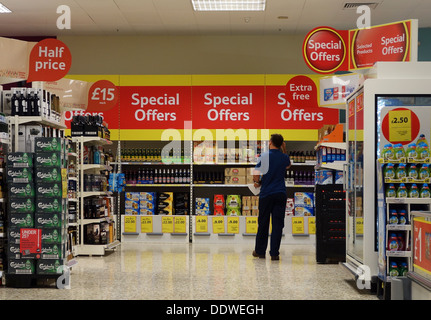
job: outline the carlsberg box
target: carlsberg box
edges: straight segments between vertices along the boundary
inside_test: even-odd
[[[60,168],[64,163],[64,158],[62,153],[60,152],[37,152],[34,157],[34,163],[37,171],[37,168],[55,167]]]
[[[9,183],[8,186],[9,193],[9,197],[17,197],[15,198],[22,197],[34,197],[35,195],[34,184],[30,182],[26,183]]]
[[[61,213],[63,208],[62,199],[61,197],[43,197],[37,196],[35,202],[36,213],[43,214]]]
[[[50,183],[55,182],[60,182],[62,181],[61,170],[60,168],[54,167],[39,167],[34,173],[34,177],[37,184],[44,182]]]
[[[34,274],[35,272],[34,260],[32,259],[9,259],[8,264],[8,273],[13,274]]]
[[[11,152],[9,153],[8,153],[6,161],[7,167],[12,168],[29,168],[33,167],[33,153],[25,152]]]
[[[36,212],[35,217],[35,227],[38,228],[61,228],[63,224],[64,218],[63,220],[63,215],[60,213],[45,213],[41,214]]]
[[[8,203],[8,207],[10,215],[17,214],[30,213],[34,213],[35,209],[34,198],[13,197],[10,197]]]
[[[17,213],[13,214],[10,214],[9,217],[8,221],[9,223],[9,227],[30,228],[34,227],[34,215],[29,213]]]
[[[61,267],[65,264],[63,263],[63,259],[38,259],[36,263],[36,273],[39,274],[62,274],[63,272],[63,267]]]
[[[56,137],[36,137],[35,140],[35,152],[58,152],[62,151],[62,148],[64,141],[63,139]]]
[[[22,168],[6,167],[6,179],[8,183],[12,182],[17,183],[26,183],[34,181],[33,176],[33,168]]]
[[[47,183],[43,182],[40,182],[36,184],[35,191],[37,197],[62,197],[62,183],[60,182],[51,182]]]
[[[63,258],[64,249],[63,251],[62,249],[63,245],[59,244],[56,244],[42,243],[41,252],[41,258],[44,259],[59,259]]]
[[[42,246],[45,244],[61,244],[64,239],[66,239],[63,233],[63,229],[61,228],[42,228]]]

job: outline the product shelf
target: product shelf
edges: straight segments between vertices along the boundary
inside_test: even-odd
[[[386,251],[386,256],[389,257],[410,257],[412,256],[412,252],[410,251]]]
[[[94,164],[83,164],[82,166],[82,170],[86,171],[87,170],[108,170],[108,171],[112,170],[112,167],[110,165]]]
[[[431,198],[386,198],[385,201],[389,204],[431,204]]]
[[[190,184],[126,184],[126,187],[143,187],[141,188],[150,187],[190,187]]]
[[[95,136],[94,137],[90,136],[81,136],[79,137],[72,137],[72,141],[75,142],[90,143],[94,145],[112,145],[112,141],[111,141],[107,139]]]
[[[111,196],[112,194],[112,192],[108,191],[86,191],[78,193],[78,197],[83,197],[83,198],[87,197],[96,196]]]
[[[320,142],[315,146],[315,150],[316,150],[321,147],[326,147],[340,149],[346,150],[347,148],[347,144],[344,142]]]
[[[394,231],[410,231],[412,230],[412,226],[410,225],[404,225],[388,224],[387,226],[387,230]]]
[[[323,169],[329,169],[342,171],[344,169],[344,165],[348,163],[345,161],[337,161],[330,163],[326,163],[316,164],[315,168],[316,170]]]
[[[63,123],[58,122],[41,116],[12,116],[8,118],[11,120],[10,121],[17,125],[20,125],[28,123],[37,123],[48,126],[58,129],[67,129],[67,126]]]

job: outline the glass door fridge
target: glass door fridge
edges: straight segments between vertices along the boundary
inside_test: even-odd
[[[346,178],[345,184],[346,194],[346,261],[343,265],[357,278],[368,283],[376,283],[379,272],[379,246],[385,245],[386,229],[380,224],[386,224],[385,217],[378,217],[384,214],[384,195],[380,194],[381,186],[378,182],[378,160],[381,156],[382,144],[389,142],[395,143],[402,139],[405,146],[411,141],[416,142],[420,134],[426,131],[429,136],[425,137],[430,141],[431,113],[431,62],[379,62],[365,75],[365,82],[346,99],[346,134],[348,161],[345,168]],[[413,111],[418,114],[418,121],[413,124],[399,123],[390,123],[388,111],[402,111],[391,114],[393,120],[394,116],[406,117],[402,110],[394,110],[405,106],[421,108]],[[413,119],[412,115],[407,115],[407,119]]]

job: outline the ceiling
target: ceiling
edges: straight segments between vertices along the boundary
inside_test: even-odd
[[[267,0],[265,12],[194,12],[190,0],[0,0],[6,6],[14,12],[7,14],[0,14],[0,36],[41,36],[70,35],[223,35],[249,35],[302,34],[318,26],[329,26],[339,29],[355,29],[358,16],[355,9],[343,10],[345,2],[378,2],[377,7],[371,11],[371,24],[375,25],[409,19],[419,19],[419,27],[431,27],[431,0],[370,0],[366,1],[350,0]],[[71,29],[59,30],[55,24],[60,16],[57,12],[57,6],[66,5],[71,8]],[[279,19],[278,16],[287,16],[287,19]]]

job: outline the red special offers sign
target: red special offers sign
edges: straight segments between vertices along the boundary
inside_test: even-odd
[[[264,96],[265,86],[195,86],[193,90],[193,128],[200,129],[200,128],[215,129],[241,129],[264,128]]]
[[[119,129],[119,89],[111,82],[107,80],[99,80],[91,85],[88,91],[88,104],[86,110],[66,110],[64,114],[65,116],[65,126],[70,129],[71,125],[70,124],[73,116],[86,116],[90,115],[92,116],[96,115],[101,116],[108,125],[108,129]]]
[[[368,29],[349,30],[349,39],[351,46],[350,62],[349,69],[369,68],[373,66],[376,61],[410,61],[410,45],[411,21],[403,21],[396,23],[372,27]]]
[[[121,108],[121,129],[184,129],[184,121],[191,121],[191,86],[168,86],[164,87],[154,86],[120,86]]]
[[[72,59],[70,50],[64,43],[56,39],[44,39],[36,44],[32,49],[30,55],[28,81],[56,81],[64,77],[68,72],[71,66]]]
[[[420,271],[425,272],[428,277],[431,275],[431,222],[414,218],[414,233],[413,237],[414,241],[413,246],[413,261],[414,267],[419,269]]]
[[[327,108],[319,108],[317,101],[317,89],[315,83],[311,78],[304,76],[295,76],[287,82],[286,86],[266,86],[266,128],[271,129],[319,129],[325,124],[337,124],[339,120],[338,110]]]
[[[332,73],[340,69],[347,69],[348,65],[348,32],[343,30],[339,31],[329,27],[319,27],[310,31],[305,38],[303,44],[303,56],[305,61],[310,68],[311,69],[318,73],[325,74]]]

